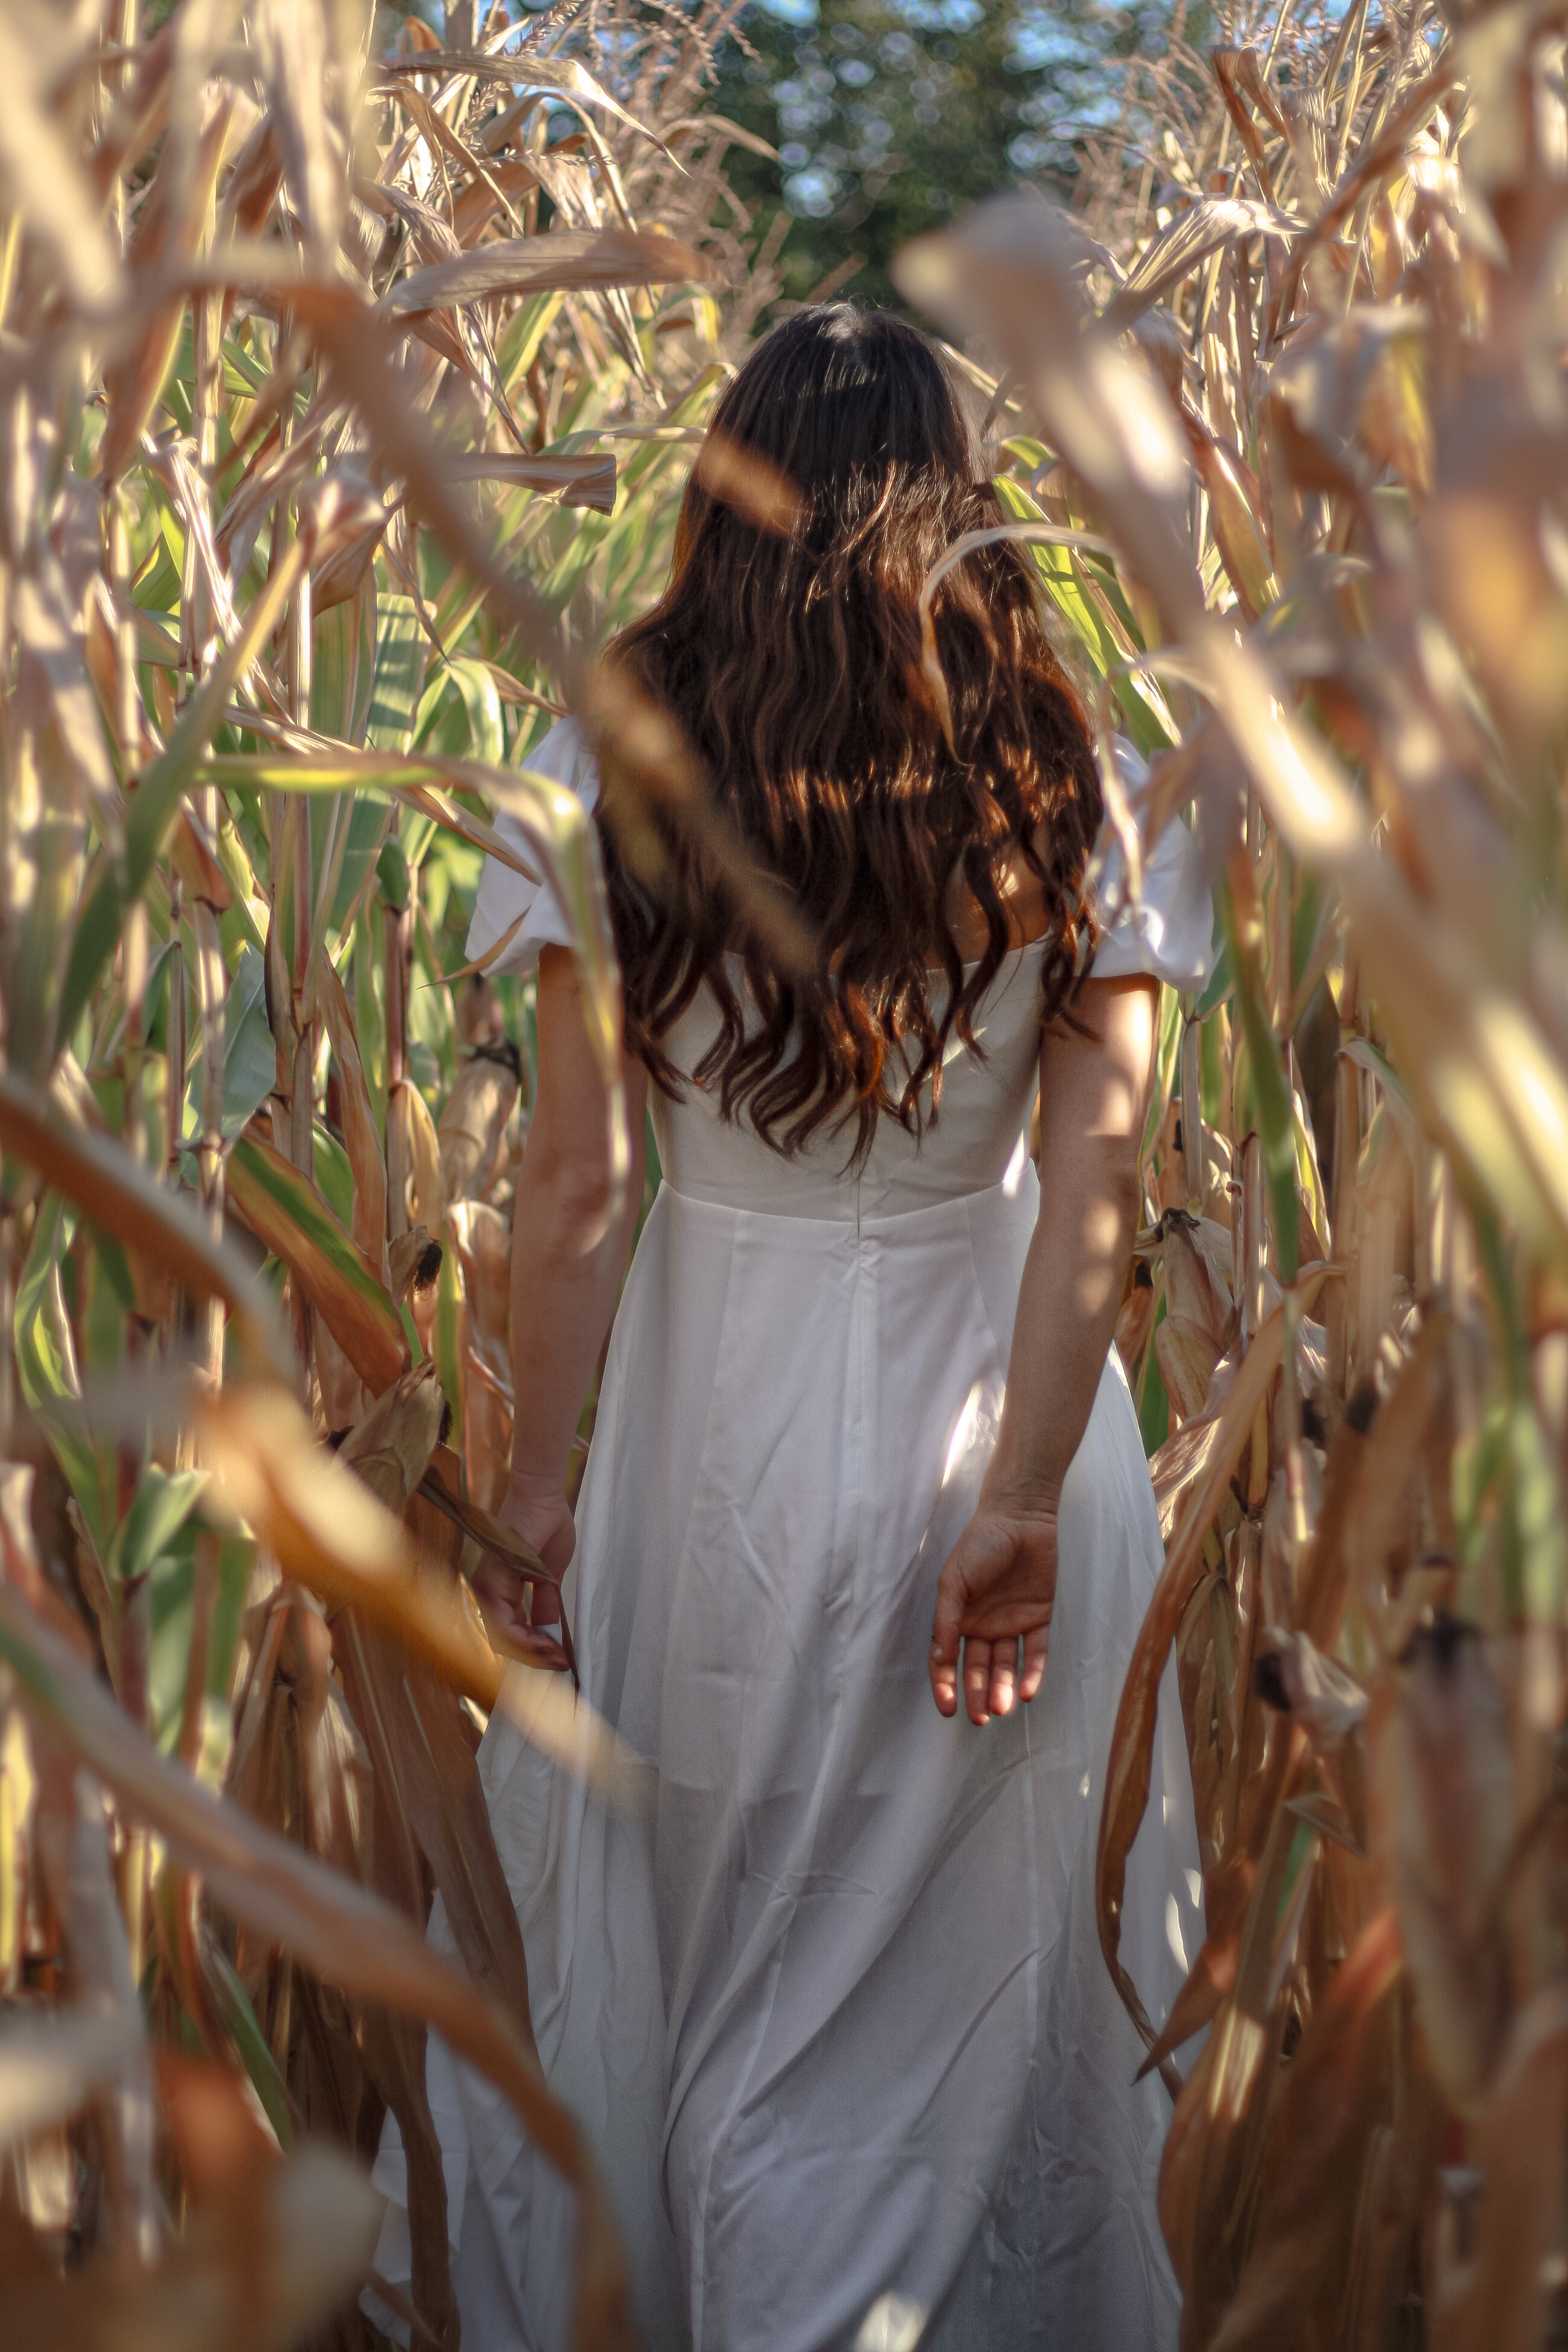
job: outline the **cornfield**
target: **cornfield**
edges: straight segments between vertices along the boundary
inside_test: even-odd
[[[473,1763],[495,1706],[616,1800],[623,1759],[560,1678],[509,1664],[462,1576],[482,1548],[543,1568],[498,1520],[511,1436],[509,1213],[530,1098],[529,988],[463,966],[468,906],[487,850],[546,875],[570,916],[606,1070],[615,1068],[614,962],[592,828],[527,757],[553,710],[583,707],[615,761],[627,857],[647,793],[743,871],[679,744],[594,656],[662,582],[678,496],[715,391],[774,292],[779,226],[748,220],[722,176],[736,131],[703,95],[734,9],[602,4],[379,31],[353,0],[188,0],[145,36],[133,0],[0,4],[3,780],[0,783],[0,2286],[16,2339],[68,2346],[370,2344],[366,2282],[419,2342],[457,2343],[441,2170],[423,2083],[427,2028],[497,2082],[580,2196],[575,2343],[629,2341],[616,2233],[581,2137],[537,2065],[522,1954]],[[1210,58],[1182,51],[1079,217],[1022,195],[903,254],[904,293],[955,339],[1007,510],[1101,737],[1130,736],[1150,765],[1135,791],[1105,756],[1106,803],[1131,884],[1163,827],[1187,815],[1205,849],[1224,950],[1202,998],[1163,1000],[1141,1231],[1117,1336],[1150,1449],[1168,1558],[1114,1726],[1096,1889],[1103,1953],[1174,2101],[1160,2198],[1190,2346],[1530,2347],[1557,2339],[1568,2311],[1568,1821],[1563,1739],[1568,1448],[1568,26],[1553,0],[1434,13],[1355,0],[1342,16],[1237,15]],[[1192,1760],[1208,1937],[1158,2027],[1118,1959],[1123,1865],[1146,1799],[1157,1682],[1174,1644]],[[371,2158],[390,2110],[409,2156],[412,2300],[374,2277]],[[943,698],[936,573],[917,692]],[[424,1942],[438,1887],[463,1966]],[[739,500],[763,494],[732,453],[709,451]],[[804,952],[757,884],[753,918]]]

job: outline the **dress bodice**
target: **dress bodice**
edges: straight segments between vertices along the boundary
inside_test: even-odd
[[[917,1139],[888,1116],[879,1118],[868,1156],[858,1171],[851,1170],[855,1126],[820,1132],[803,1150],[789,1158],[761,1140],[746,1119],[722,1120],[715,1096],[689,1085],[679,1102],[654,1091],[649,1100],[664,1178],[682,1195],[764,1213],[857,1222],[900,1214],[1020,1176],[1038,1069],[1038,976],[1041,945],[1037,941],[1010,953],[983,999],[973,1027],[979,1055],[952,1035],[945,1055],[940,1112]],[[705,990],[665,1040],[675,1066],[688,1072],[700,1063],[719,1033],[720,1020],[712,997]]]
[[[978,1053],[952,1035],[946,1051],[940,1111],[917,1139],[887,1116],[879,1119],[869,1155],[858,1172],[851,1170],[855,1129],[822,1133],[791,1159],[763,1143],[745,1118],[725,1122],[713,1095],[690,1085],[678,1102],[653,1091],[652,1119],[664,1176],[674,1191],[689,1198],[757,1213],[847,1223],[894,1216],[1021,1180],[1038,1067],[1038,980],[1041,941],[1010,952],[986,992],[973,1024]],[[1092,967],[1097,979],[1146,973],[1184,990],[1203,986],[1212,966],[1212,913],[1207,885],[1193,837],[1178,820],[1145,852],[1140,892],[1129,897],[1120,849],[1112,842],[1098,866],[1097,901],[1106,926]],[[468,950],[477,959],[506,942],[489,967],[497,974],[527,972],[545,944],[572,945],[572,929],[550,893],[491,856],[483,870]],[[531,771],[569,787],[590,811],[597,800],[598,780],[592,751],[575,719],[553,727],[528,761]],[[664,1042],[679,1070],[697,1068],[719,1033],[719,1006],[705,988]],[[503,814],[497,829],[527,856],[528,844],[516,822]],[[1117,759],[1136,779],[1137,754],[1119,742]]]

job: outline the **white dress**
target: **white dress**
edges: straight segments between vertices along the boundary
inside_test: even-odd
[[[663,1180],[625,1285],[577,1517],[575,1639],[585,1695],[652,1770],[647,1818],[611,1817],[495,1715],[479,1754],[494,1830],[525,1941],[536,2039],[551,2081],[584,2126],[612,2191],[632,2264],[636,2314],[649,2352],[1018,2352],[1034,2346],[1122,2352],[1175,2344],[1179,2304],[1153,2210],[1169,2097],[1157,2078],[1133,2085],[1142,2052],[1098,1951],[1092,1885],[1105,1758],[1125,1666],[1163,1553],[1128,1383],[1113,1351],[1061,1499],[1059,1591],[1044,1686],[1033,1705],[982,1730],[936,1714],[926,1675],[936,1576],[973,1508],[998,1421],[1020,1278],[1040,1196],[1025,1140],[1037,1077],[1037,948],[1008,957],[974,1024],[986,1057],[949,1050],[940,1118],[919,1146],[888,1120],[855,1179],[841,1139],[786,1162],[693,1089],[679,1105],[652,1095]],[[428,2084],[444,2154],[465,2352],[554,2352],[568,2342],[572,2200],[498,2094],[432,2041]],[[1195,1832],[1173,1673],[1163,1692],[1150,1803],[1129,1871],[1121,1951],[1158,2019],[1202,1939]],[[1147,969],[1186,987],[1208,971],[1209,899],[1180,824],[1152,859],[1143,896],[1100,948],[1100,973]],[[492,862],[479,891],[470,955],[526,917],[500,969],[524,969],[567,929],[550,899]],[[392,2200],[377,2268],[407,2281],[402,2158],[392,2126],[375,2177]],[[593,797],[592,759],[570,721],[530,761]],[[678,1067],[700,1061],[717,1018],[702,998],[668,1040]]]

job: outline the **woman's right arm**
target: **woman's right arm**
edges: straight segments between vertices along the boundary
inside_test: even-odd
[[[564,949],[546,945],[541,955],[537,988],[538,1090],[514,1199],[511,1268],[511,1311],[515,1424],[510,1480],[500,1514],[558,1575],[571,1560],[575,1531],[565,1489],[570,1447],[613,1317],[635,1234],[643,1185],[647,1078],[641,1063],[622,1062],[633,1160],[620,1213],[612,1229],[607,1090],[590,1042],[574,958]],[[560,1621],[555,1593],[536,1585],[531,1623],[524,1608],[524,1579],[494,1555],[485,1555],[472,1580],[485,1608],[510,1636],[553,1665],[564,1661],[547,1628]]]
[[[1000,1429],[975,1513],[941,1572],[928,1666],[936,1706],[947,1717],[957,1712],[960,1647],[965,1706],[976,1726],[1035,1696],[1043,1679],[1056,1588],[1058,1517],[1062,1485],[1088,1423],[1111,1340],[1139,1208],[1139,1153],[1152,1069],[1157,983],[1140,975],[1086,982],[1072,1002],[1069,1019],[1053,1024],[1041,1043],[1041,1206],[1022,1282]]]

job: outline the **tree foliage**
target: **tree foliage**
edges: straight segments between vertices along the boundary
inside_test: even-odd
[[[779,254],[786,294],[798,299],[836,277],[856,300],[899,305],[889,265],[900,245],[1000,190],[1025,183],[1064,201],[1078,201],[1091,141],[1137,144],[1146,122],[1139,105],[1139,68],[1169,57],[1173,43],[1202,41],[1208,15],[1150,0],[1125,10],[1074,0],[1048,8],[1036,0],[812,0],[809,6],[751,5],[724,58],[718,104],[779,149],[776,167],[750,153],[733,160],[735,187],[760,215],[780,198],[795,222]]]

